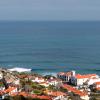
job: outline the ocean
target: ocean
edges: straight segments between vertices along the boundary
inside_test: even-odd
[[[0,21],[0,66],[4,68],[21,67],[27,68],[31,68],[33,72],[44,73],[55,73],[55,72],[75,70],[79,73],[96,73],[100,75],[100,22],[94,21]]]

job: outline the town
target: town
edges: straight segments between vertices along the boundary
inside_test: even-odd
[[[7,69],[1,68],[0,69],[0,100],[100,100],[100,79],[99,75],[92,73],[94,74],[77,74],[76,71],[60,72],[55,76],[51,75],[42,75],[32,72],[20,72],[12,70],[12,71]]]

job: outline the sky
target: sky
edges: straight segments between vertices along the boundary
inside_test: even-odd
[[[0,20],[100,20],[100,0],[0,0]]]

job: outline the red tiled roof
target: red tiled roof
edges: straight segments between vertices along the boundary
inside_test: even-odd
[[[85,75],[77,74],[74,76],[78,79],[85,78],[91,78],[92,77],[94,78],[98,75],[94,74],[87,74]],[[58,74],[58,75],[67,76],[71,76],[72,74],[72,72],[61,72],[59,73]]]
[[[51,100],[52,100],[50,96],[46,96],[43,95],[41,96],[36,97],[42,100],[44,99]]]
[[[97,88],[95,89],[99,91],[100,91],[100,87],[99,87]]]
[[[89,74],[83,75],[77,74],[75,77],[78,79],[85,78],[89,78],[98,76],[95,74]]]
[[[67,89],[69,91],[73,92],[73,93],[78,95],[83,96],[87,95],[87,93],[81,91],[76,89],[77,88],[73,88],[72,86],[66,84],[62,86],[64,87],[63,88]]]
[[[11,96],[15,96],[18,95],[18,92],[14,92],[16,93],[12,93]]]
[[[62,75],[71,76],[72,72],[62,72],[58,73],[58,75]]]
[[[21,95],[25,97],[28,97],[29,96],[33,98],[38,98],[42,100],[46,99],[47,100],[52,100],[50,96],[46,96],[44,95],[40,96],[33,94],[29,94],[25,92],[14,92],[16,93],[12,93],[11,96]],[[9,92],[9,90],[15,89],[11,87],[11,88],[5,90],[6,93],[7,92]],[[4,93],[4,91],[0,91],[1,96],[3,93]]]
[[[15,89],[17,88],[15,87],[9,87],[9,88],[4,90],[3,92],[6,93],[8,93],[14,90]]]
[[[100,82],[95,82],[96,85],[100,85]]]
[[[68,95],[64,93],[59,91],[55,91],[57,92],[50,92],[49,95],[54,96],[66,95]]]
[[[25,97],[27,97],[29,95],[25,92],[20,92],[19,95],[21,95]]]
[[[26,78],[28,76],[26,75],[19,75],[16,77],[21,78]]]
[[[30,97],[33,98],[38,98],[42,100],[44,99],[48,100],[52,100],[50,96],[46,96],[44,95],[40,96],[33,94],[31,94]]]
[[[66,75],[71,76],[72,74],[72,72],[67,72]]]
[[[5,92],[2,91],[0,91],[0,95],[1,95]]]
[[[59,72],[58,75],[65,75],[65,73],[63,72]]]

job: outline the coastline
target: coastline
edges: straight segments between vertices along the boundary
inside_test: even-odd
[[[34,68],[20,67],[14,67],[8,68],[0,67],[0,68],[4,69],[11,71],[23,72],[28,73],[34,73],[39,74],[44,76],[47,75],[51,75],[56,76],[57,73],[62,72],[67,72],[71,70],[74,70],[81,74],[90,74],[94,73],[100,75],[100,70],[94,69],[90,69],[80,70],[76,69],[78,70],[74,69],[72,69],[68,70],[70,69],[66,70],[60,70],[58,71],[54,69],[48,69],[50,68],[46,69],[38,69],[40,68],[36,69],[36,67],[34,70]],[[11,70],[9,70],[9,69],[10,69]]]

